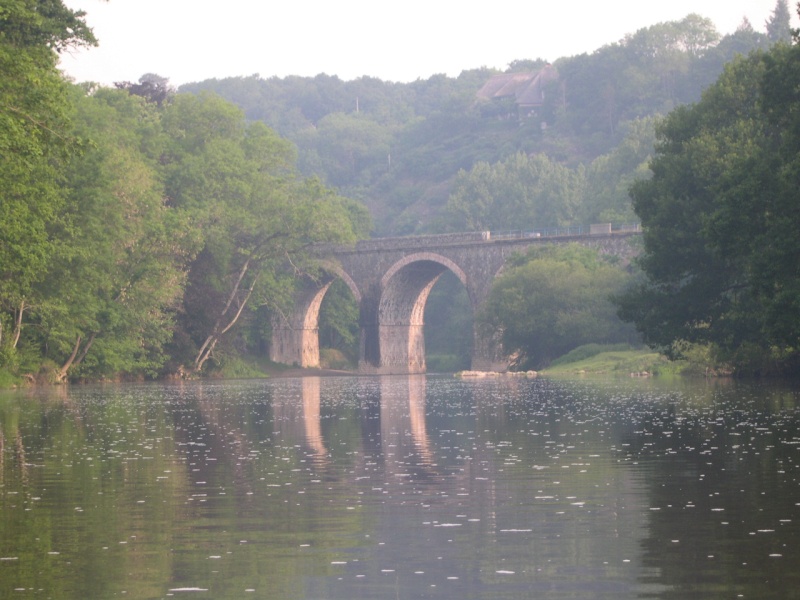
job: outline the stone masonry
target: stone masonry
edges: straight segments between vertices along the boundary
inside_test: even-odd
[[[351,290],[359,306],[360,342],[359,372],[380,374],[422,373],[426,370],[423,331],[424,309],[429,293],[440,276],[447,270],[452,271],[466,288],[474,315],[487,298],[493,281],[511,254],[526,252],[533,245],[578,243],[618,257],[627,263],[638,251],[639,231],[605,232],[601,233],[541,237],[537,234],[522,233],[498,237],[482,232],[387,238],[362,241],[351,247],[320,245],[314,249],[326,276],[322,280],[306,281],[298,293],[293,313],[274,318],[270,358],[275,362],[306,367],[319,366],[318,319],[320,304],[335,277],[342,278]],[[505,370],[508,365],[496,332],[481,332],[474,330],[472,370]]]

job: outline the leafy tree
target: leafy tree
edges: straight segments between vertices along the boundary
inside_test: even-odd
[[[468,294],[463,285],[455,275],[447,270],[433,287],[426,304],[424,315],[424,330],[427,367],[429,371],[456,371],[470,368],[473,344],[473,314]]]
[[[116,88],[125,90],[134,95],[140,96],[160,106],[175,94],[175,90],[169,84],[168,79],[155,74],[146,74],[139,78],[138,83],[124,82],[117,82],[114,84]]]
[[[698,97],[694,99],[699,99],[699,91],[711,85],[720,75],[725,65],[739,55],[746,55],[755,50],[766,50],[770,45],[770,41],[767,35],[756,31],[748,19],[744,18],[736,31],[722,38],[718,44],[704,52],[702,56],[692,64],[689,73],[689,77],[686,83],[687,89],[698,90]]]
[[[648,163],[654,149],[656,118],[652,117],[623,124],[627,133],[622,141],[612,152],[598,157],[592,161],[586,171],[585,195],[582,201],[579,220],[580,224],[612,222],[616,223],[631,222],[638,220],[633,212],[628,189],[635,181],[648,178],[650,174]]]
[[[624,325],[616,315],[611,296],[620,291],[627,277],[622,269],[603,260],[591,249],[576,245],[532,248],[527,255],[514,257],[494,285],[482,312],[478,317],[481,325],[489,330],[502,332],[502,341],[505,352],[517,356],[517,365],[538,368],[545,366],[552,360],[583,344],[628,341],[633,337],[631,328]]]
[[[643,223],[645,251],[640,262],[647,279],[621,298],[621,315],[635,323],[650,344],[668,349],[677,356],[684,342],[711,344],[738,368],[766,369],[766,358],[794,356],[800,346],[800,286],[797,268],[800,252],[796,233],[800,218],[797,211],[796,192],[800,173],[797,163],[800,136],[795,91],[800,83],[800,47],[779,45],[769,51],[733,61],[696,106],[677,109],[659,128],[657,152],[651,166],[654,178],[633,185],[634,207]],[[760,356],[761,364],[747,364],[754,355]]]
[[[61,381],[69,376],[115,376],[121,373],[156,373],[163,360],[163,346],[171,336],[171,316],[183,291],[187,228],[166,205],[155,162],[141,150],[155,143],[150,137],[159,135],[156,110],[142,99],[122,92],[102,89],[89,96],[81,96],[76,88],[75,134],[93,142],[71,163],[65,177],[66,203],[55,231],[56,249],[39,294],[42,301],[38,322],[48,354],[61,365],[55,377]]]
[[[294,172],[294,154],[291,145],[261,123],[246,124],[243,114],[232,105],[213,95],[204,94],[199,96],[178,95],[165,111],[164,126],[170,142],[164,156],[167,194],[176,209],[184,212],[202,232],[202,250],[191,267],[182,320],[183,328],[196,346],[192,370],[201,371],[223,336],[235,326],[248,304],[277,306],[289,298],[293,281],[292,273],[284,268],[288,264],[297,269],[304,269],[304,250],[313,242],[353,240],[355,236],[351,205],[314,180],[302,181]]]
[[[48,228],[57,220],[63,201],[59,178],[62,167],[77,143],[69,134],[67,85],[56,68],[58,53],[74,47],[96,44],[95,39],[83,20],[84,12],[70,10],[59,0],[5,2],[0,8],[0,337],[0,366],[10,361],[20,338],[25,313],[36,303],[32,289],[42,278],[53,250]]]
[[[328,290],[320,308],[319,319],[319,343],[321,348],[329,348],[341,351],[351,364],[357,364],[359,356],[359,310],[351,291],[342,280],[336,279]]]
[[[452,217],[456,228],[471,230],[511,230],[561,226],[570,224],[574,218],[583,193],[584,175],[582,170],[573,171],[552,161],[543,154],[531,156],[519,153],[497,164],[479,163],[468,172],[462,170],[456,178],[447,208]]]
[[[665,114],[680,104],[699,101],[701,92],[718,77],[724,64],[735,56],[769,44],[767,36],[746,26],[722,38],[709,20],[691,14],[682,20],[651,25],[588,54],[560,58],[554,62],[561,77],[545,89],[545,104],[537,118],[522,122],[506,118],[509,110],[487,111],[476,104],[476,92],[498,71],[485,68],[465,70],[457,78],[440,74],[403,84],[363,77],[349,82],[327,75],[262,79],[257,76],[211,80],[182,87],[183,91],[211,90],[242,107],[249,120],[261,120],[298,145],[298,167],[307,176],[316,174],[345,194],[364,201],[376,220],[376,234],[431,233],[455,226],[446,206],[460,170],[469,171],[481,161],[493,165],[521,152],[528,155],[544,154],[552,161],[574,169],[613,152],[629,132],[631,122]],[[625,182],[604,181],[598,207],[587,206],[579,213],[616,215],[626,212],[621,206],[606,206],[629,181],[631,171],[626,169]],[[507,72],[534,70],[544,63],[540,60],[519,59],[510,63]]]
[[[507,73],[530,72],[537,72],[544,68],[549,62],[540,58],[534,59],[536,60],[526,59],[514,60],[509,63],[506,71]]]
[[[306,154],[316,158],[312,167],[306,165],[305,172],[315,172],[331,185],[338,186],[355,186],[365,183],[387,169],[390,154],[389,141],[391,132],[374,121],[355,114],[332,113],[322,118],[315,129],[310,129],[298,139],[300,147]]]
[[[618,43],[605,46],[591,54],[562,59],[555,63],[564,82],[564,110],[560,127],[586,137],[604,152],[619,139],[618,123],[655,114],[664,114],[679,104],[698,99],[704,82],[694,80],[692,66],[703,59],[717,44],[720,37],[712,22],[692,13],[680,21],[655,24],[627,36]]]
[[[6,3],[0,10],[0,35],[3,43],[21,50],[26,49],[38,52],[44,50],[41,55],[53,60],[52,52],[59,53],[71,48],[96,44],[96,39],[84,20],[85,12],[73,10],[64,5],[61,0],[20,0]]]
[[[777,0],[775,7],[771,16],[766,22],[766,29],[768,38],[772,43],[783,42],[787,43],[791,41],[792,33],[790,18],[790,13],[787,0]]]

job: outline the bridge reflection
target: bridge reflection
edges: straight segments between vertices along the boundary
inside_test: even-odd
[[[430,475],[436,474],[434,452],[426,424],[426,376],[399,376],[365,380],[357,408],[360,427],[356,462],[373,461],[391,474]],[[307,377],[299,380],[300,399],[292,392],[282,399],[276,399],[274,420],[275,430],[285,437],[303,441],[303,458],[317,469],[332,474],[334,457],[323,432],[323,421],[331,422],[337,419],[332,403],[323,416],[321,393],[321,377]]]

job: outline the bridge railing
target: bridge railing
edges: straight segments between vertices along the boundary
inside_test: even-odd
[[[632,223],[616,224],[606,223],[604,224],[595,224],[588,226],[579,225],[566,227],[546,228],[527,230],[491,231],[488,239],[495,240],[541,238],[546,238],[570,236],[593,235],[597,235],[613,233],[637,232],[641,231],[641,223]]]
[[[354,247],[328,243],[314,244],[313,251],[321,255],[334,254],[338,252],[362,252],[379,251],[387,248],[396,249],[410,248],[419,249],[429,246],[437,246],[455,244],[469,244],[480,242],[576,236],[598,235],[641,231],[641,225],[637,223],[618,224],[604,223],[599,224],[552,228],[544,228],[528,230],[498,231],[480,231],[381,238],[376,238],[358,241]]]

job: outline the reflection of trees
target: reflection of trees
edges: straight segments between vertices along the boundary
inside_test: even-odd
[[[653,574],[644,583],[664,586],[658,597],[665,599],[732,597],[787,598],[787,591],[800,589],[800,574],[793,567],[800,559],[800,553],[795,547],[800,531],[800,509],[797,505],[797,484],[793,465],[800,437],[795,414],[796,393],[779,390],[750,390],[748,385],[728,383],[728,389],[711,388],[706,395],[691,403],[650,408],[626,440],[631,456],[648,470],[650,514],[649,534],[643,543],[644,561]],[[691,534],[692,544],[680,538]]]
[[[800,538],[795,476],[800,435],[794,415],[796,395],[783,392],[758,397],[734,384],[711,388],[687,402],[683,393],[659,401],[652,381],[631,382],[639,397],[585,383],[511,380],[464,382],[421,375],[242,382],[195,382],[166,385],[71,389],[68,401],[0,403],[0,471],[6,475],[0,493],[0,556],[20,556],[19,565],[3,564],[0,597],[13,596],[14,586],[45,587],[53,597],[75,597],[72,590],[88,591],[85,597],[110,597],[125,589],[130,597],[162,597],[170,587],[207,587],[211,598],[239,597],[249,587],[278,600],[301,597],[393,597],[394,589],[338,582],[344,568],[330,565],[344,556],[359,557],[358,568],[403,565],[426,573],[425,577],[396,574],[403,597],[424,597],[433,578],[458,574],[463,597],[514,595],[510,579],[530,590],[579,598],[595,583],[622,582],[620,595],[665,598],[720,597],[726,590],[762,598],[765,580],[800,583],[788,567],[799,562],[793,543]],[[672,543],[688,529],[702,534],[696,543]],[[19,475],[18,438],[28,467],[26,483]],[[632,569],[644,574],[638,583],[630,581]],[[500,568],[517,575],[497,575]]]
[[[0,422],[6,458],[13,457],[1,470],[8,476],[10,463],[24,467],[25,477],[5,478],[0,499],[0,556],[14,556],[20,559],[4,569],[0,584],[0,597],[9,597],[17,587],[46,590],[49,597],[112,597],[122,588],[133,597],[160,597],[169,571],[172,528],[163,526],[171,520],[173,484],[182,482],[179,465],[174,464],[171,440],[162,403],[154,405],[147,400],[132,403],[126,391],[136,395],[135,387],[103,386],[37,388],[0,398]],[[165,472],[176,475],[159,479]]]
[[[19,475],[22,482],[27,482],[28,478],[28,465],[26,461],[26,453],[19,427],[15,427],[12,433],[12,441],[11,446],[13,447],[12,462],[14,473]],[[5,435],[0,428],[0,484],[5,480]]]

